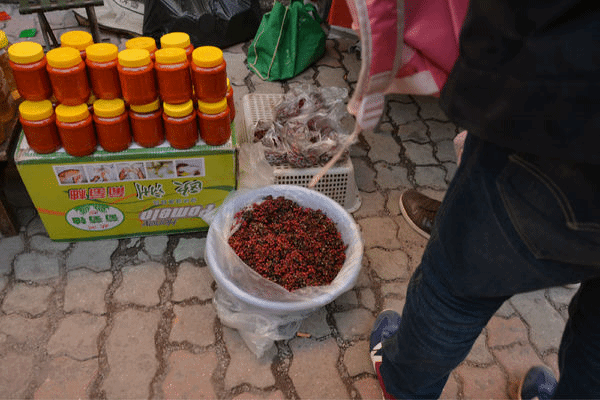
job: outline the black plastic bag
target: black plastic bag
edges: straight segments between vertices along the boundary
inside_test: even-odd
[[[252,39],[256,34],[262,18],[262,12],[258,0],[147,0],[145,4],[143,27],[143,34],[154,38],[159,45],[161,35],[173,32],[184,32],[189,34],[191,42],[195,47],[209,45],[223,48]]]

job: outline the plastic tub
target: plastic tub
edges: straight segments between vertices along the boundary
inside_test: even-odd
[[[331,302],[353,287],[360,272],[363,252],[363,244],[359,228],[350,214],[335,201],[316,191],[293,185],[274,185],[237,194],[222,205],[211,222],[207,237],[205,259],[218,287],[215,297],[215,304],[219,317],[224,324],[238,330],[252,351],[259,357],[276,340],[287,339],[294,336],[303,319],[321,307]],[[261,200],[268,195],[275,197],[283,196],[294,201],[301,206],[321,210],[335,223],[347,248],[346,253],[346,260],[341,270],[331,284],[317,287],[306,287],[290,293],[282,287],[264,278],[243,263],[229,246],[228,241],[234,221],[234,215],[240,210]]]

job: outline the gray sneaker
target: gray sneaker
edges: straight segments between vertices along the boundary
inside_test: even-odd
[[[527,373],[520,384],[519,391],[519,400],[534,400],[532,399],[544,400],[551,399],[557,386],[557,381],[552,372],[547,366],[533,366]]]

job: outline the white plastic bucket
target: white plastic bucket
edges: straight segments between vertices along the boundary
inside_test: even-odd
[[[276,316],[287,316],[291,313],[302,315],[326,305],[353,287],[359,274],[362,262],[363,246],[359,228],[350,214],[340,205],[328,197],[316,191],[293,185],[273,185],[236,195],[220,207],[211,223],[207,236],[205,257],[209,268],[218,286],[222,287],[231,296],[243,303],[240,308],[251,309],[257,313]],[[262,200],[269,195],[276,197],[281,196],[294,201],[301,206],[313,209],[319,209],[335,223],[343,241],[347,246],[345,263],[331,285],[304,288],[291,293],[270,281],[265,285],[266,280],[241,261],[227,243],[234,221],[234,215],[242,209]]]

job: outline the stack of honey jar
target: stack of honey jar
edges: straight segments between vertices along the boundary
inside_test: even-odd
[[[45,54],[41,45],[33,42],[22,42],[11,45],[8,50],[10,65],[20,94],[25,100],[19,107],[21,124],[30,147],[38,153],[52,153],[62,146],[71,156],[84,156],[92,154],[99,144],[105,151],[118,152],[128,149],[132,141],[144,147],[156,147],[166,140],[174,149],[186,149],[195,145],[200,137],[206,144],[215,146],[224,144],[229,140],[235,111],[232,92],[222,51],[212,46],[193,47],[187,34],[180,32],[169,33],[160,38],[161,49],[157,49],[155,39],[147,37],[137,37],[126,42],[126,49],[119,51],[116,45],[108,43],[94,43],[90,34],[82,31],[72,31],[61,35],[61,47],[49,51]]]

